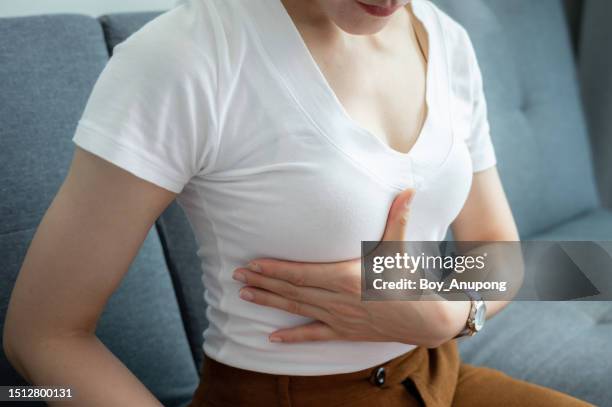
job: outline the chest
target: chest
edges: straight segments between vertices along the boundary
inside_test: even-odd
[[[396,151],[407,153],[413,147],[423,128],[427,115],[428,43],[427,31],[418,20],[405,13],[386,34],[384,40],[373,39],[351,39],[355,42],[349,46],[341,41],[331,41],[322,34],[306,28],[300,28],[300,34],[314,62],[322,74],[322,79],[337,100],[338,108],[350,119]]]
[[[409,151],[416,141],[425,120],[427,108],[425,102],[425,79],[424,68],[417,59],[407,57],[388,61],[376,61],[360,66],[333,66],[333,63],[321,62],[322,69],[348,116],[358,124],[395,150],[405,153]]]
[[[332,146],[319,143],[310,143],[307,138],[291,138],[291,147],[270,139],[267,148],[269,156],[266,160],[242,169],[210,175],[194,186],[200,190],[195,196],[204,199],[186,207],[206,206],[204,210],[193,212],[206,213],[211,219],[216,237],[228,253],[240,253],[248,248],[250,257],[266,256],[301,261],[335,261],[359,257],[362,240],[377,241],[383,236],[391,204],[402,189],[388,185],[385,179],[372,173],[369,164],[356,162]],[[464,143],[455,143],[450,151],[444,164],[433,173],[425,174],[418,171],[403,178],[404,186],[417,188],[405,239],[415,241],[443,240],[448,228],[463,206],[471,185],[470,158]],[[391,171],[382,159],[376,168]]]
[[[384,232],[390,206],[399,192],[406,188],[418,188],[406,237],[410,240],[440,240],[464,204],[471,182],[470,158],[465,144],[460,138],[453,138],[444,109],[435,109],[419,145],[408,155],[392,150],[348,123],[332,109],[322,109],[321,99],[308,92],[317,90],[316,86],[294,87],[288,92],[283,83],[272,76],[258,75],[240,85],[226,116],[233,119],[224,123],[215,171],[201,179],[197,186],[202,191],[195,196],[204,198],[205,211],[212,219],[217,237],[227,252],[238,253],[248,248],[250,257],[266,256],[305,261],[331,261],[359,257],[361,240],[379,240]],[[259,106],[254,114],[246,115],[247,106]]]
[[[248,248],[250,257],[267,256],[299,260],[328,261],[359,257],[361,240],[377,240],[382,236],[393,199],[405,188],[416,188],[407,240],[440,240],[463,206],[471,184],[470,156],[461,135],[469,123],[452,125],[446,60],[441,47],[433,47],[429,53],[426,94],[409,92],[411,86],[422,87],[423,72],[404,75],[408,63],[409,54],[392,61],[368,60],[358,66],[348,63],[362,58],[330,58],[326,50],[307,49],[288,19],[281,16],[287,27],[261,26],[256,28],[263,40],[258,46],[246,47],[231,55],[233,63],[226,76],[220,76],[220,113],[219,144],[214,171],[193,184],[199,191],[187,208],[203,205],[223,249],[229,253],[238,253]],[[418,140],[411,148],[384,142],[379,136],[401,134],[419,127],[415,122],[412,127],[402,120],[414,120],[420,116],[406,111],[412,105],[416,111],[427,95],[431,108]],[[359,82],[371,81],[373,77],[384,77],[384,81],[376,84]],[[433,30],[432,45],[442,41]],[[259,12],[255,6],[248,13]]]

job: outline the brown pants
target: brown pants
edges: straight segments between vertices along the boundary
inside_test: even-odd
[[[361,371],[339,374],[315,376],[298,376],[269,374],[240,369],[223,364],[205,355],[200,384],[189,407],[341,407],[360,407],[463,406],[476,407],[480,406],[521,407],[528,406],[583,407],[592,405],[551,389],[521,381],[495,370],[461,363],[455,340],[434,349],[418,348],[382,364]]]

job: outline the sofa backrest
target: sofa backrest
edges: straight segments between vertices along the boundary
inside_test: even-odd
[[[474,44],[481,67],[488,104],[492,136],[498,158],[498,168],[521,234],[524,238],[547,229],[599,205],[594,178],[590,148],[580,96],[574,59],[563,3],[559,0],[434,0],[438,5],[466,27]]]
[[[54,15],[0,19],[0,259],[0,331],[3,327],[9,295],[34,232],[65,176],[74,151],[71,138],[94,83],[109,57],[101,26],[96,19],[77,15]],[[97,335],[166,406],[183,405],[189,401],[198,382],[198,377],[157,229],[153,227],[117,292],[111,297],[98,325]],[[26,384],[0,352],[0,385]]]
[[[612,37],[612,26],[610,22],[612,15],[612,2],[602,0],[598,1],[587,1],[584,5],[582,30],[581,30],[579,51],[580,63],[580,76],[590,133],[595,154],[595,166],[598,177],[598,184],[603,203],[607,208],[612,208],[612,56],[612,52],[609,44]]]

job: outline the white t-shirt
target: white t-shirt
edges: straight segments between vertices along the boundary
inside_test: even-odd
[[[462,27],[428,0],[413,0],[414,13],[427,29],[430,38],[426,93],[429,108],[426,123],[414,147],[407,153],[398,152],[350,119],[324,77],[280,0],[188,0],[154,19],[114,49],[114,53],[94,87],[73,138],[77,145],[152,183],[179,194],[177,200],[186,213],[198,241],[209,324],[203,335],[205,353],[218,361],[236,367],[275,374],[316,375],[350,372],[374,366],[415,348],[411,345],[395,342],[326,341],[289,344],[268,342],[270,332],[310,322],[307,318],[242,300],[237,293],[243,284],[231,279],[233,270],[258,257],[313,262],[335,262],[359,257],[361,240],[381,240],[390,206],[397,193],[408,187],[416,188],[406,240],[443,240],[448,228],[463,206],[472,182],[472,173],[496,165],[490,137],[480,71],[470,39]]]

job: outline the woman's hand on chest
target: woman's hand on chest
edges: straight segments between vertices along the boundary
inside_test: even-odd
[[[429,347],[435,347],[447,341],[463,328],[469,310],[463,302],[433,301],[361,301],[361,258],[331,263],[306,263],[269,259],[254,259],[246,267],[235,270],[233,278],[246,284],[239,292],[242,299],[258,304],[276,308],[316,320],[303,326],[291,327],[273,332],[270,336],[270,341],[290,343],[294,342],[340,340],[398,342]],[[407,190],[398,195],[390,209],[383,241],[403,241],[410,212],[409,204],[415,191]]]

